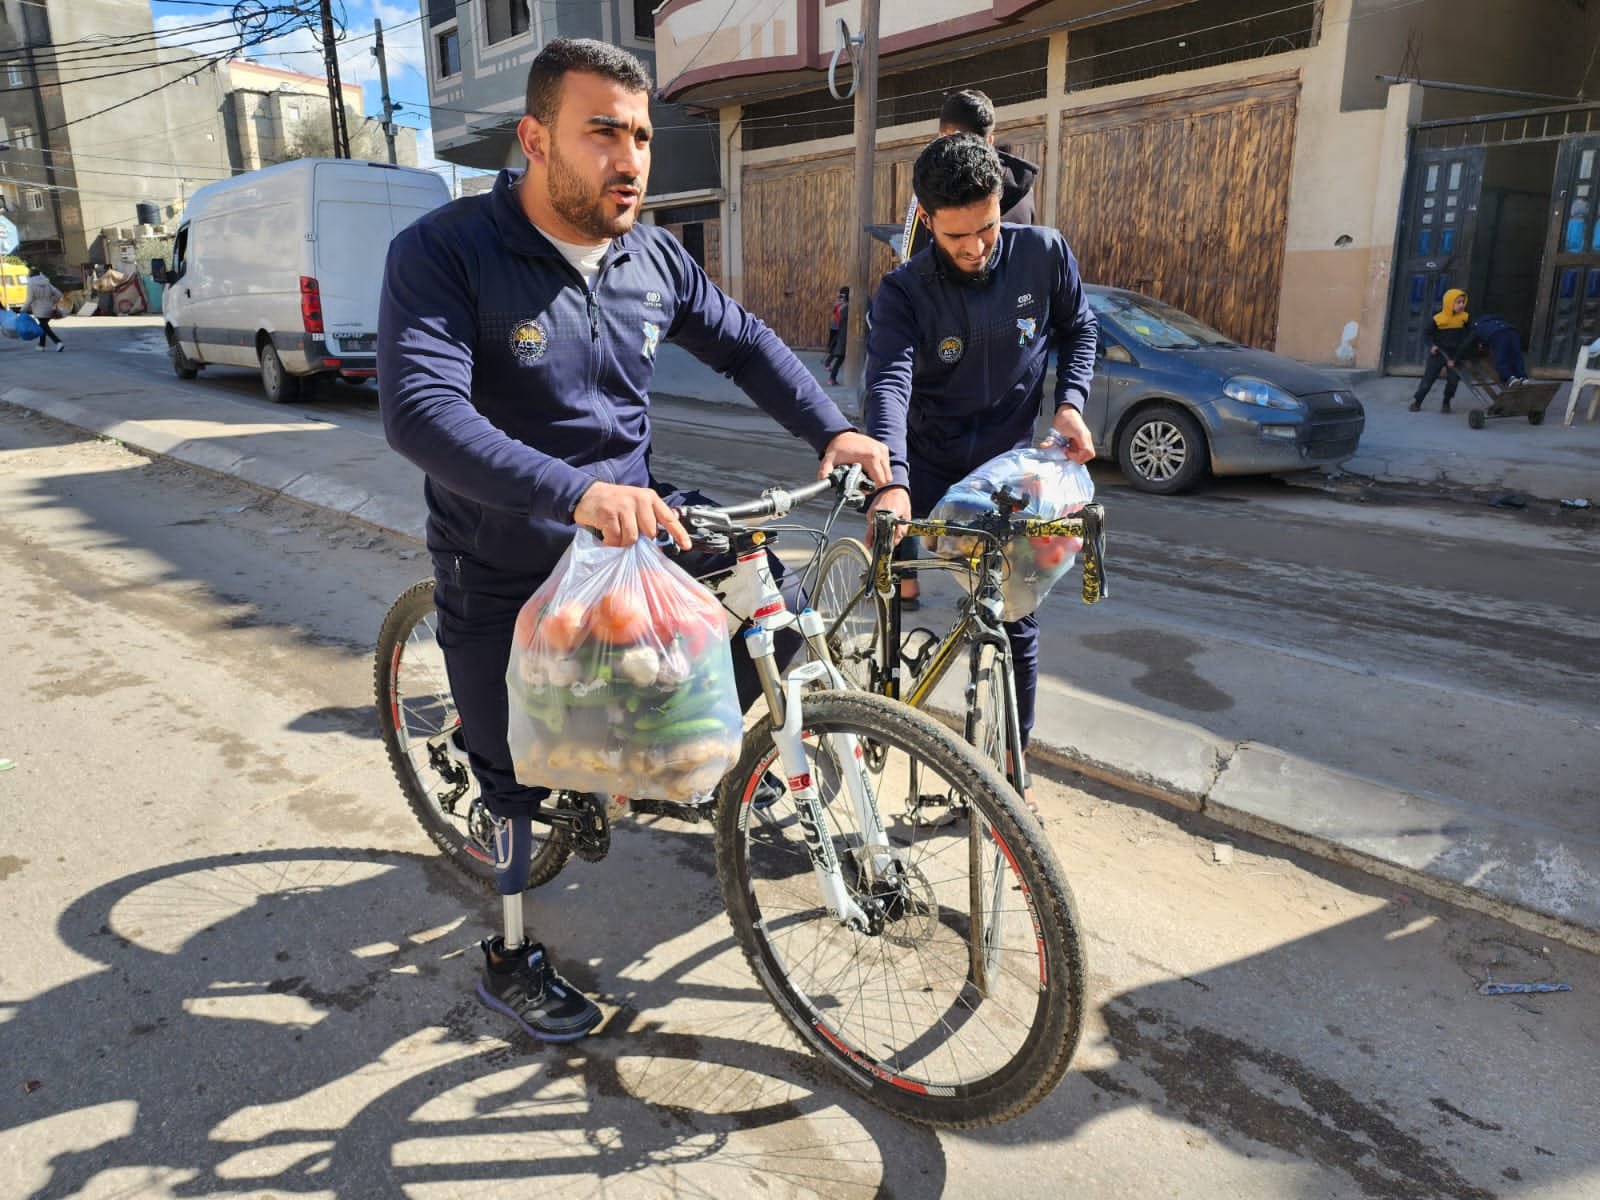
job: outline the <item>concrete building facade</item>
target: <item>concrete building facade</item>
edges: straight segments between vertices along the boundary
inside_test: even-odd
[[[1600,107],[1591,102],[1600,11],[1561,0],[1306,0],[1157,0],[1109,5],[1099,0],[881,0],[875,223],[899,222],[910,197],[909,162],[932,135],[943,96],[966,85],[985,89],[997,103],[999,140],[1038,163],[1037,218],[1066,232],[1091,279],[1150,293],[1192,311],[1235,337],[1311,361],[1410,371],[1421,359],[1421,325],[1447,286],[1468,286],[1480,311],[1488,307],[1517,325],[1542,372],[1569,371],[1579,340],[1600,335],[1600,247],[1593,190],[1600,188]],[[721,121],[725,277],[731,290],[798,345],[814,345],[827,299],[848,274],[843,223],[852,212],[854,131],[850,103],[826,91],[826,71],[837,54],[840,82],[851,77],[839,22],[859,31],[859,0],[666,0],[656,13],[658,66],[667,98],[717,110]]]
[[[148,0],[0,0],[0,206],[20,231],[19,257],[56,277],[64,290],[78,286],[89,263],[120,261],[143,227],[173,223],[197,187],[300,154],[331,153],[327,87],[323,78],[168,47],[157,41]],[[361,88],[344,88],[353,153],[386,162],[388,150],[378,121],[362,117]],[[397,129],[397,159],[407,166],[418,162],[415,129]],[[226,45],[203,31],[216,23],[215,12],[195,17],[197,43],[218,51]]]

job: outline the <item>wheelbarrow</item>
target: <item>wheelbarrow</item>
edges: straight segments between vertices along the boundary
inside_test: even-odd
[[[1459,362],[1458,369],[1463,381],[1478,404],[1467,412],[1468,425],[1474,429],[1481,429],[1488,420],[1524,416],[1532,426],[1541,424],[1550,403],[1561,386],[1560,381],[1540,381],[1521,379],[1511,384],[1503,383],[1487,360],[1469,358]]]

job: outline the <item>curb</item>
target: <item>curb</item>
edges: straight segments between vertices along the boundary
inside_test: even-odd
[[[1073,728],[1084,730],[1093,746],[1036,732],[1031,752],[1036,759],[1215,820],[1228,827],[1332,861],[1596,954],[1600,952],[1600,879],[1554,833],[1473,810],[1457,801],[1408,792],[1255,743],[1230,743],[1191,725],[1043,678],[1040,689],[1073,713]],[[424,517],[420,501],[408,504],[389,494],[370,494],[340,481],[286,468],[197,439],[184,439],[138,421],[98,419],[78,405],[21,387],[0,390],[0,402],[43,415],[84,431],[318,509],[409,541],[420,542]],[[940,685],[928,707],[933,716],[960,729],[960,684],[953,674]],[[1310,814],[1296,809],[1290,797],[1312,796],[1326,802]]]

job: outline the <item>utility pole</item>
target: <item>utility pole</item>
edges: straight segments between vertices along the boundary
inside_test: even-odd
[[[381,96],[383,107],[383,129],[387,143],[388,162],[391,166],[397,164],[395,130],[393,122],[394,107],[389,94],[383,36],[381,20],[374,18],[375,44],[372,51],[377,60],[380,77]]]
[[[349,135],[344,111],[335,37],[332,0],[320,0],[321,16],[322,42],[329,93],[334,157],[350,158]]]
[[[854,110],[856,192],[850,241],[851,263],[851,286],[844,377],[849,388],[860,390],[865,358],[866,318],[871,280],[873,245],[867,229],[874,216],[874,172],[877,123],[879,0],[861,0],[861,43],[851,58],[855,77]]]

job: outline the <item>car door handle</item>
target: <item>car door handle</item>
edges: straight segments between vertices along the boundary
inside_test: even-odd
[[[185,287],[185,296],[192,298],[192,294],[189,288]]]

